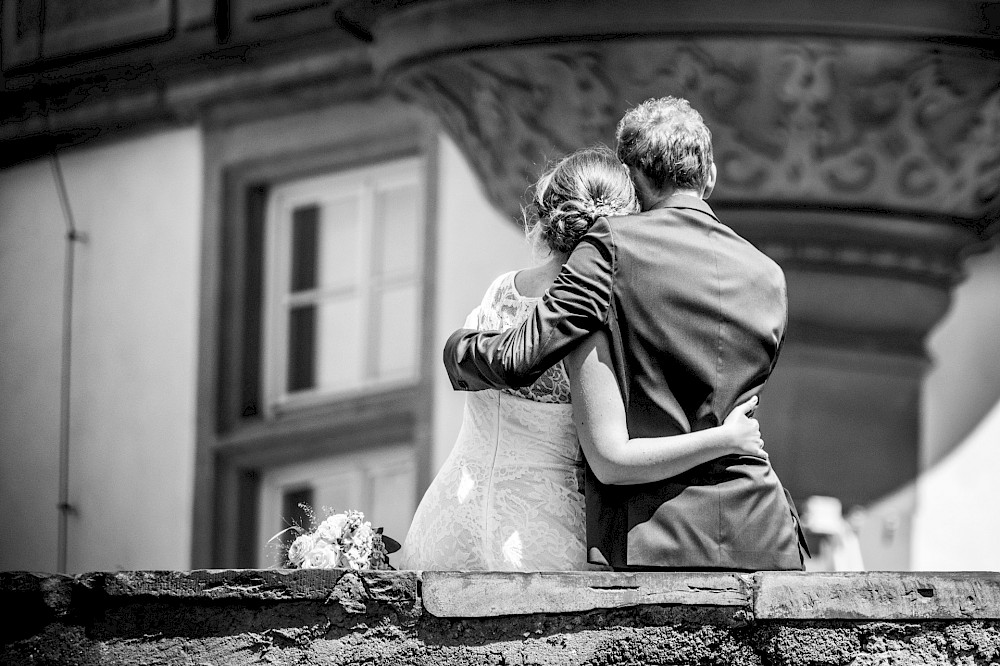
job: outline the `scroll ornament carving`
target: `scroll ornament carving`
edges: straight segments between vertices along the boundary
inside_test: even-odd
[[[599,53],[575,51],[571,53],[549,52],[541,59],[515,54],[511,57],[478,56],[437,60],[409,70],[394,80],[395,89],[404,97],[424,106],[434,113],[463,150],[477,172],[491,200],[514,217],[520,217],[520,207],[529,186],[540,174],[548,162],[580,147],[612,138],[619,107]]]
[[[614,126],[626,108],[649,97],[669,94],[687,97],[702,113],[713,132],[720,182],[714,196],[729,203],[863,210],[954,219],[980,233],[1000,216],[1000,62],[961,48],[927,44],[833,39],[669,39],[501,48],[437,57],[397,70],[390,81],[401,94],[431,109],[463,148],[495,203],[515,216],[527,187],[547,160],[596,141],[613,142]]]

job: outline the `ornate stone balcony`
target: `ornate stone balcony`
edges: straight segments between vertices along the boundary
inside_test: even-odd
[[[7,664],[370,664],[712,664],[804,666],[808,664],[991,664],[1000,661],[1000,573],[752,573],[575,573],[349,572],[341,570],[203,570],[187,572],[146,572],[89,573],[73,577],[21,572],[0,573],[0,603],[11,612],[0,628],[0,662]]]

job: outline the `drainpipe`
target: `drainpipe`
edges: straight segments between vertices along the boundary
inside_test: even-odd
[[[57,572],[68,573],[68,519],[74,508],[69,502],[70,413],[72,318],[75,248],[76,243],[85,241],[84,235],[77,231],[69,201],[62,170],[57,153],[53,151],[51,155],[51,166],[66,225],[66,234],[63,303],[63,316],[61,360],[59,468],[57,559]]]

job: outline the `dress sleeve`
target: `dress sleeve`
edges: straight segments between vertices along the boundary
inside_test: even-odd
[[[480,319],[481,306],[478,306],[472,310],[466,318],[462,328],[466,329],[479,329],[479,317]]]
[[[530,385],[546,370],[564,357],[576,342],[606,323],[611,308],[612,290],[615,264],[613,238],[606,218],[600,218],[573,251],[559,275],[534,310],[523,323],[504,332],[461,329],[451,335],[445,345],[444,363],[453,387],[458,390],[472,390],[514,388]]]
[[[463,329],[486,330],[498,331],[503,329],[501,318],[498,306],[507,287],[512,281],[516,271],[500,274],[490,285],[485,292],[480,303],[470,314],[466,319]]]

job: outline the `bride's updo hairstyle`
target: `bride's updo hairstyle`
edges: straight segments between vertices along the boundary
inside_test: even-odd
[[[627,169],[610,149],[602,145],[576,151],[559,160],[544,173],[535,184],[533,200],[524,212],[527,235],[535,248],[557,253],[570,253],[597,219],[603,217],[629,214],[638,210],[635,190]]]

